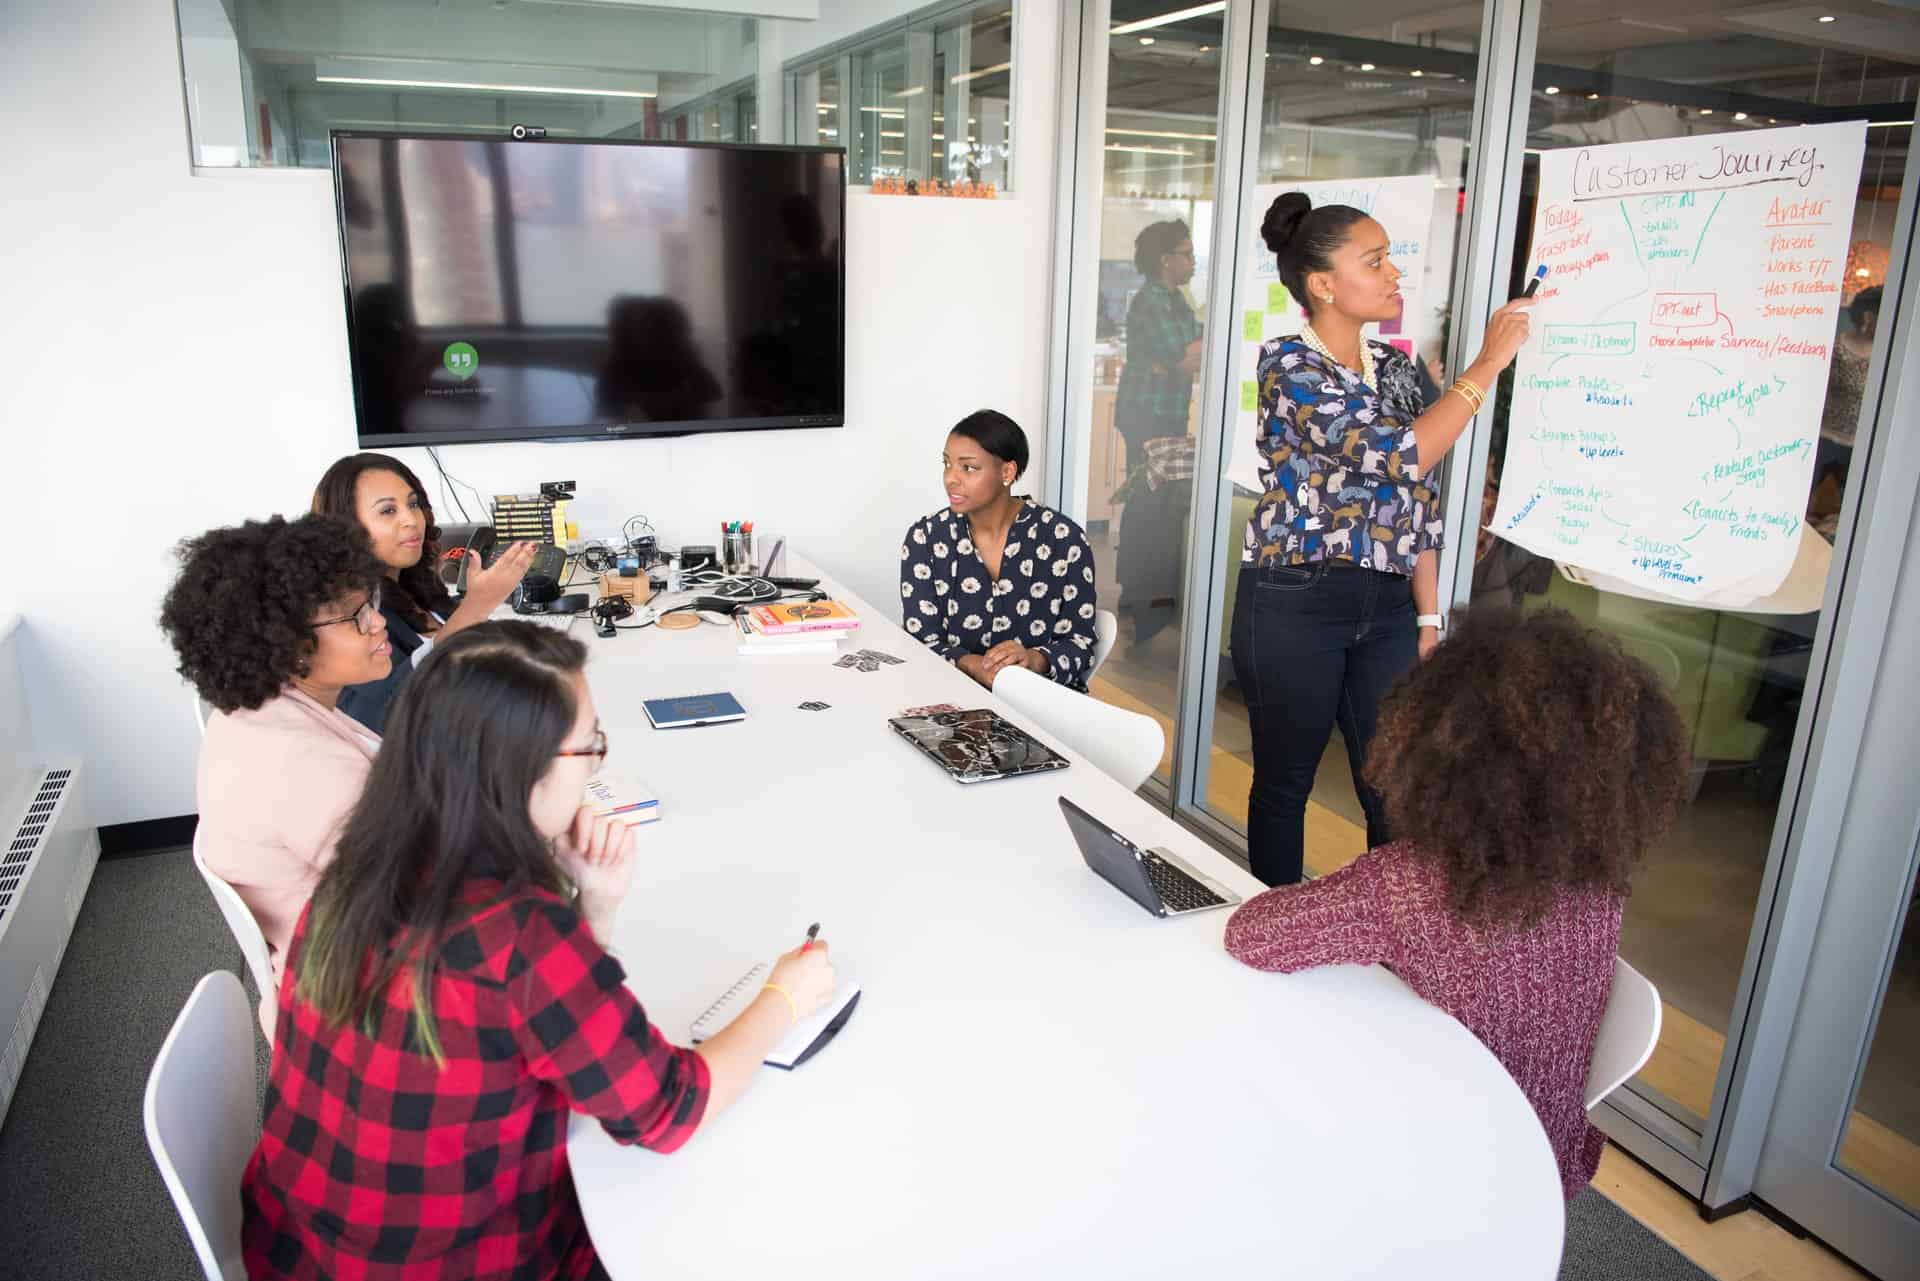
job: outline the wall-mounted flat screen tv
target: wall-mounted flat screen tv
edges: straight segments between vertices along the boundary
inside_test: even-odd
[[[358,437],[364,447],[544,439],[596,439],[754,429],[836,427],[844,424],[844,268],[845,152],[829,148],[333,132],[332,149]]]

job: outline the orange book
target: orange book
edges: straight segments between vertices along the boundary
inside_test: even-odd
[[[842,603],[832,600],[816,601],[791,601],[752,607],[750,614],[756,629],[768,636],[814,631],[849,631],[859,627],[859,618]]]

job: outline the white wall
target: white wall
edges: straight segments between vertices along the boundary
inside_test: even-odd
[[[42,763],[33,742],[21,666],[24,628],[19,617],[8,613],[0,605],[0,815],[9,816],[18,814],[30,791],[36,787]]]
[[[195,738],[171,654],[153,621],[172,572],[169,545],[211,525],[304,508],[320,471],[355,446],[330,178],[324,171],[190,172],[172,6],[89,0],[15,0],[0,25],[0,170],[17,178],[0,210],[0,260],[12,305],[0,310],[0,346],[13,366],[0,381],[0,454],[15,530],[34,533],[0,590],[25,617],[25,666],[37,740],[47,752],[78,753],[97,770],[100,824],[192,813]],[[1029,427],[1042,457],[1053,163],[1058,18],[1049,5],[1025,6],[1020,71],[1019,196],[994,203],[849,195],[848,427],[837,431],[779,432],[603,444],[470,446],[442,451],[451,469],[486,491],[530,488],[541,479],[577,479],[583,495],[576,512],[591,534],[638,510],[649,514],[668,540],[699,539],[724,517],[753,517],[762,530],[782,532],[882,608],[892,608],[898,536],[912,518],[941,504],[937,458],[945,427],[979,405],[1000,407]]]

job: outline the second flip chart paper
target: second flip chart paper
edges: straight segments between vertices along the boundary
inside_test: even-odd
[[[1514,398],[1493,532],[1542,556],[1691,601],[1738,586],[1760,597],[1777,587],[1791,568],[1799,542],[1833,345],[1866,126],[1856,122],[1552,151],[1542,155],[1531,261],[1551,267],[1515,370]]]

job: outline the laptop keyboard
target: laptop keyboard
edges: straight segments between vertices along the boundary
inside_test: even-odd
[[[1227,901],[1180,869],[1148,851],[1142,855],[1142,863],[1169,913],[1193,910],[1219,905]]]

